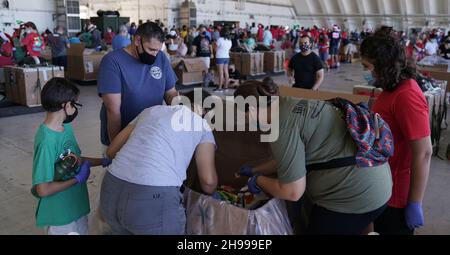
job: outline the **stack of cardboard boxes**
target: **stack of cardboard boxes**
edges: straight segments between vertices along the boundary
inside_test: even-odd
[[[172,66],[178,78],[178,83],[182,85],[191,85],[203,83],[203,78],[206,73],[208,69],[204,61],[200,58],[178,58],[173,60],[172,61]]]
[[[102,59],[108,52],[98,52],[93,49],[86,49],[84,44],[71,44],[71,46],[68,50],[68,63],[67,78],[70,79],[80,81],[90,81],[97,80],[97,76],[100,64]]]
[[[284,65],[286,58],[286,52],[281,50],[282,51],[275,51],[265,52],[264,57],[264,71],[267,73],[281,73],[285,71],[284,69]]]
[[[55,66],[32,68],[12,67],[4,67],[5,85],[6,98],[11,102],[30,107],[41,106],[41,100],[40,93],[47,81],[54,77],[60,77],[64,78],[64,68]]]
[[[264,75],[264,63],[265,59],[264,57],[264,53],[257,52],[255,53],[230,53],[230,57],[231,61],[235,66],[237,71],[238,71],[242,74],[240,75],[249,76],[253,76]]]

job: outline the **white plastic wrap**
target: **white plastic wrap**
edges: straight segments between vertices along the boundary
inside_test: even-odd
[[[260,208],[252,211],[234,206],[225,202],[219,201],[211,197],[203,195],[189,189],[186,189],[185,193],[187,220],[186,235],[293,235],[293,230],[289,219],[285,201],[274,199],[270,200],[267,204]]]

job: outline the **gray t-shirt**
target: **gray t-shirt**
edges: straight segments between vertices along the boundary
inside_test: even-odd
[[[271,147],[278,164],[278,178],[283,183],[292,183],[306,176],[307,187],[306,193],[314,203],[329,210],[341,213],[363,214],[377,209],[386,204],[392,195],[392,178],[390,168],[388,164],[377,167],[367,168],[348,167],[307,173],[306,166],[311,164],[327,162],[331,160],[348,157],[356,155],[357,148],[341,116],[341,111],[330,104],[322,101],[293,99],[295,98],[281,98],[280,99],[280,137]]]
[[[215,144],[215,140],[207,121],[202,118],[188,108],[183,106],[154,106],[143,111],[132,123],[135,127],[127,142],[119,152],[110,167],[110,173],[116,177],[131,183],[148,186],[165,187],[181,187],[186,178],[186,172],[197,147],[200,144]]]

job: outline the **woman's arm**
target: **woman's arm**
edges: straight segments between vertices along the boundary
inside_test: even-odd
[[[409,202],[418,203],[422,203],[428,180],[430,168],[430,164],[433,151],[430,136],[419,140],[411,142],[411,147],[413,155],[411,171],[411,180],[409,196]]]
[[[129,124],[126,128],[119,133],[112,142],[107,150],[107,155],[110,160],[114,159],[116,155],[121,149],[123,146],[128,140],[135,127],[135,125],[131,124]]]
[[[306,185],[306,177],[291,183],[287,184],[282,184],[279,180],[262,176],[257,178],[257,184],[262,190],[276,198],[288,201],[292,201],[295,202],[299,200],[303,195],[305,191]]]
[[[259,174],[267,176],[269,176],[277,173],[276,165],[277,165],[276,161],[275,160],[271,160],[269,161],[254,167],[253,170],[253,174]]]

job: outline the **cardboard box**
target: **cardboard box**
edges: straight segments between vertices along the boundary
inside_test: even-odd
[[[237,70],[243,75],[251,76],[264,75],[264,53],[261,53],[257,52],[255,53],[230,53],[230,58],[232,63],[235,64]]]
[[[5,79],[5,87],[7,98],[12,102],[30,107],[41,106],[41,101],[40,94],[43,87],[47,81],[54,77],[60,77],[64,78],[64,67],[54,66],[52,67],[26,68],[16,67],[5,67],[4,71]]]
[[[194,158],[189,167],[185,184],[189,189],[185,191],[185,197],[187,212],[187,218],[186,231],[188,235],[279,235],[289,235],[293,232],[289,219],[285,201],[277,199],[273,199],[263,206],[255,210],[250,210],[242,208],[216,200],[211,197],[202,195],[200,183],[198,177],[196,163]],[[215,157],[216,170],[218,175],[219,185],[224,185],[233,187],[239,189],[247,185],[248,178],[236,178],[235,174],[243,164],[257,165],[266,162],[271,159],[271,154],[270,143],[260,143],[260,132],[236,132],[219,131],[215,130],[214,135],[217,146]],[[202,219],[200,211],[207,211],[208,217]],[[224,113],[231,109],[225,107]],[[227,123],[222,122],[218,125],[227,125]],[[237,126],[236,121],[234,126]]]
[[[85,49],[84,44],[71,44],[71,46],[68,50],[68,70],[67,74],[69,79],[83,81],[88,81],[97,80],[97,76],[100,64],[102,59],[108,52],[97,52],[93,49]]]
[[[363,102],[368,103],[370,98],[369,96],[356,95],[343,93],[339,93],[323,91],[314,91],[305,89],[293,88],[285,86],[280,86],[280,96],[289,96],[293,97],[306,99],[323,100],[323,101],[333,99],[338,97],[346,99],[356,104]]]
[[[270,52],[265,52],[264,55],[264,70],[265,72],[276,73],[284,72],[284,64],[286,57],[286,52],[284,51],[272,51]]]
[[[365,96],[369,96],[370,98],[368,104],[371,109],[373,104],[379,96],[383,91],[381,88],[376,88],[372,86],[362,85],[355,85],[353,88],[353,94],[356,95]]]
[[[449,83],[450,85],[450,72],[448,72],[449,67],[446,65],[436,65],[432,66],[418,66],[419,71],[423,73],[429,73],[433,79],[439,80],[446,81],[448,85]],[[447,87],[446,90],[447,94],[448,93],[450,92],[450,87]]]
[[[204,61],[200,58],[186,58],[182,59],[176,59],[172,62],[172,66],[178,78],[178,83],[182,85],[192,85],[196,84],[203,83],[203,78],[208,69]]]
[[[291,225],[287,216],[289,209],[283,201],[276,199],[271,200],[261,208],[252,211],[217,201],[212,198],[201,195],[201,188],[197,173],[195,160],[192,160],[188,170],[186,185],[190,190],[186,193],[187,203],[187,234],[220,235],[239,234],[244,235],[272,234],[279,235],[292,233]],[[219,185],[227,185],[236,188],[244,187],[247,183],[248,178],[236,178],[235,174],[241,166],[245,164],[256,165],[266,162],[272,158],[270,144],[260,142],[261,132],[228,132],[215,130],[214,135],[217,146],[215,162],[219,181]],[[320,92],[284,87],[280,87],[282,96],[287,96],[311,99],[325,100],[340,97],[351,99],[356,102],[367,101],[368,97],[345,94],[339,94],[331,92]],[[202,222],[199,216],[199,210],[208,210],[208,218]],[[269,212],[270,218],[263,217],[258,218],[262,215]],[[254,224],[248,224],[254,221],[256,214],[258,219]],[[227,123],[214,123],[225,127]],[[231,110],[227,108],[224,112]],[[239,125],[235,123],[235,127]]]

